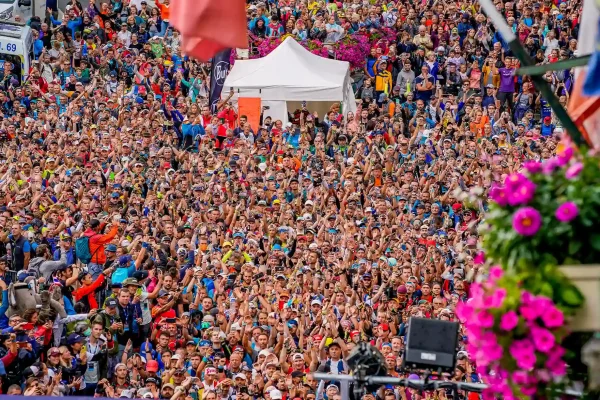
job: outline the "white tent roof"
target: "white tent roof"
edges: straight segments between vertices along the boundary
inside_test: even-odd
[[[321,57],[311,53],[289,36],[278,47],[265,57],[257,59],[245,60],[237,60],[226,79],[222,93],[228,93],[232,87],[240,97],[259,97],[264,100],[303,101],[349,101],[354,102],[354,99],[347,99],[349,87],[352,83],[349,73],[349,62],[333,60]]]

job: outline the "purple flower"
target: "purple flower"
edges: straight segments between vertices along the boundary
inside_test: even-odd
[[[580,174],[583,169],[583,163],[579,162],[577,162],[573,164],[566,170],[565,175],[565,177],[570,180],[575,178]]]
[[[556,210],[555,215],[558,220],[562,222],[570,222],[578,216],[579,211],[577,205],[573,202],[568,202],[561,204]]]
[[[529,173],[532,174],[536,174],[541,172],[542,170],[542,165],[539,161],[528,160],[523,164],[523,168]]]
[[[500,328],[505,331],[510,331],[515,328],[518,324],[519,320],[519,318],[516,312],[511,310],[503,315],[500,322]]]
[[[523,236],[532,236],[536,234],[540,228],[542,223],[541,215],[538,210],[532,207],[522,207],[514,213],[512,221],[512,225],[516,232]]]
[[[535,194],[536,186],[533,182],[525,178],[520,183],[519,187],[513,187],[513,190],[508,192],[508,203],[513,206],[524,205],[530,202],[533,198]]]

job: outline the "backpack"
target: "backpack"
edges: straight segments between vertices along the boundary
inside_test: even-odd
[[[89,264],[93,256],[101,246],[100,245],[94,254],[90,254],[89,240],[96,235],[89,237],[85,236],[85,235],[75,240],[75,249],[76,257],[84,264]]]
[[[120,266],[115,269],[115,270],[112,275],[111,280],[112,283],[121,283],[126,279],[129,277],[129,266]]]

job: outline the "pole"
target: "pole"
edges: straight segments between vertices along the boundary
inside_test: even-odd
[[[480,4],[485,14],[489,16],[500,33],[523,66],[528,67],[535,65],[534,62],[522,46],[518,39],[506,22],[491,0],[480,0]],[[541,93],[573,140],[578,146],[584,142],[583,137],[577,126],[569,116],[564,107],[560,104],[558,99],[547,82],[539,75],[532,75],[531,77],[536,87]]]

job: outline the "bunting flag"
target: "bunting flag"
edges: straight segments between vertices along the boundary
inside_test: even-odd
[[[595,0],[584,0],[583,10],[580,25],[577,51],[579,56],[593,54],[588,67],[576,68],[574,86],[568,106],[569,114],[588,142],[594,147],[600,147],[600,81],[598,77],[600,73],[600,34],[599,28],[600,22],[600,13]]]
[[[245,0],[174,0],[170,8],[172,25],[182,34],[182,46],[185,54],[202,61],[207,61],[220,51],[230,48],[248,48]]]

